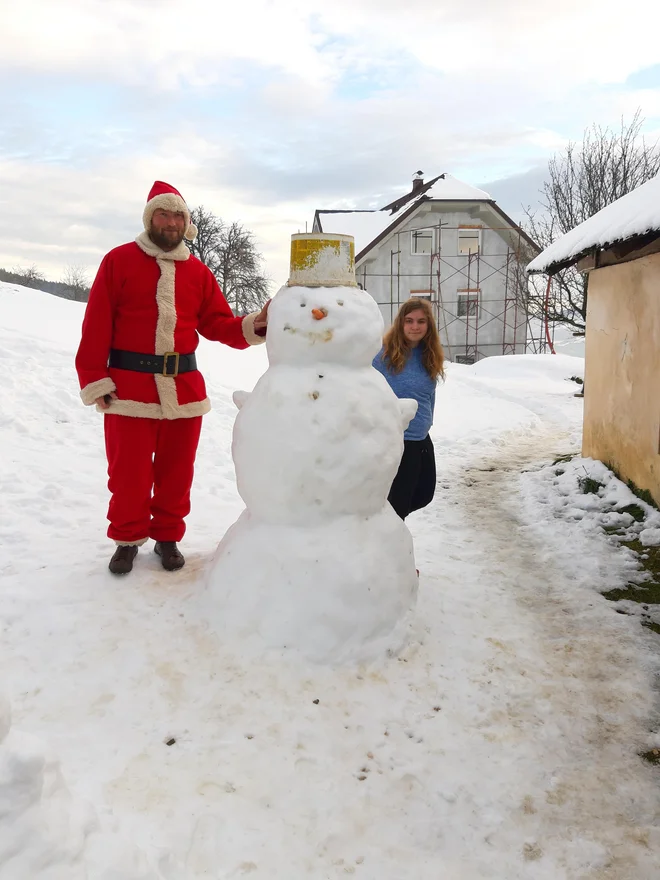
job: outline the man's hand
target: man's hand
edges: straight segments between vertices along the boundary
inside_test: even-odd
[[[254,323],[254,327],[255,331],[265,330],[267,326],[268,320],[268,311],[270,304],[271,300],[269,299],[265,304],[261,311],[255,319]]]
[[[112,400],[116,400],[118,395],[114,392],[111,393],[98,398],[95,401],[96,405],[105,410],[109,409]]]

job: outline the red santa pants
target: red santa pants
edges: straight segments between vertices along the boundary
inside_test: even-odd
[[[202,417],[165,420],[114,415],[105,415],[105,438],[109,477],[108,488],[112,494],[107,517],[110,522],[107,535],[118,543],[139,543],[150,537],[157,541],[181,541],[185,532],[184,518],[190,512],[190,492],[193,478],[195,457],[201,430]]]

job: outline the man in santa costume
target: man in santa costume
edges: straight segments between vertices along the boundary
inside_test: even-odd
[[[268,303],[261,312],[235,318],[210,270],[187,249],[183,238],[193,241],[197,233],[182,195],[171,185],[158,181],[152,186],[143,215],[144,230],[134,242],[118,246],[104,257],[92,287],[85,314],[76,362],[83,402],[103,411],[110,495],[108,536],[118,545],[108,567],[116,575],[130,572],[139,547],[152,537],[165,570],[179,570],[186,562],[177,547],[185,532],[184,519],[189,512],[194,465],[203,415],[210,410],[204,380],[195,363],[198,334],[240,350],[265,341]]]

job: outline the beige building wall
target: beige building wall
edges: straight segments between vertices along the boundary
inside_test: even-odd
[[[639,488],[647,489],[660,504],[660,253],[626,263],[594,270],[589,276],[586,344],[583,455],[611,464],[625,480],[631,479]]]

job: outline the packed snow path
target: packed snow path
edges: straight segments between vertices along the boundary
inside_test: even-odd
[[[660,871],[657,793],[649,771],[634,753],[645,721],[655,711],[648,693],[648,679],[639,664],[639,629],[624,622],[591,589],[606,584],[607,560],[595,559],[590,566],[575,565],[575,555],[603,548],[559,543],[552,529],[529,523],[530,510],[520,493],[521,473],[566,448],[566,431],[537,431],[524,436],[505,435],[502,450],[466,467],[454,484],[455,474],[440,474],[447,500],[454,508],[451,526],[442,518],[450,546],[461,547],[445,566],[454,602],[473,607],[473,640],[481,648],[485,642],[492,647],[485,664],[469,657],[457,677],[489,695],[476,726],[479,757],[473,752],[475,775],[495,780],[511,809],[507,817],[494,806],[504,823],[483,837],[497,849],[516,848],[523,837],[521,856],[528,861],[540,860],[537,869],[516,874],[512,866],[491,876],[543,877],[544,854],[553,853],[558,859],[547,877],[652,878]],[[471,523],[473,532],[469,575],[461,543]],[[464,634],[457,633],[456,654],[465,654],[459,643]],[[481,867],[480,877],[489,877],[487,866]]]
[[[657,776],[636,757],[652,716],[651,659],[636,620],[615,614],[596,589],[617,584],[616,553],[601,540],[551,519],[530,469],[575,445],[580,409],[567,379],[579,364],[567,358],[508,358],[452,370],[437,403],[438,494],[433,505],[410,519],[421,577],[417,624],[405,653],[362,669],[331,669],[273,657],[251,661],[235,645],[221,644],[195,610],[200,577],[219,538],[240,510],[228,450],[233,411],[229,392],[257,378],[264,362],[209,347],[203,351],[215,410],[206,419],[183,572],[165,575],[149,547],[141,550],[132,576],[116,580],[106,570],[111,549],[102,534],[106,502],[101,421],[78,405],[70,361],[79,325],[79,307],[46,296],[36,309],[28,291],[10,302],[14,324],[0,331],[0,348],[10,369],[0,387],[2,594],[0,604],[3,679],[14,710],[15,729],[37,734],[58,754],[69,789],[94,805],[102,823],[129,838],[148,854],[164,880],[338,878],[350,875],[370,880],[650,880],[660,876]]]

